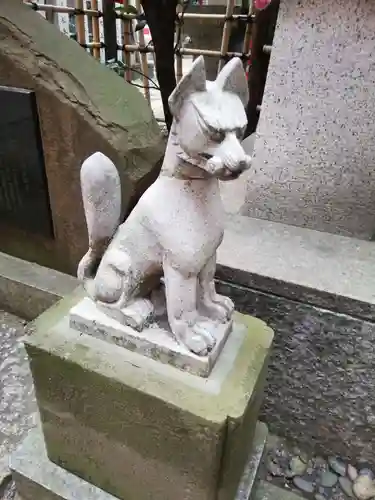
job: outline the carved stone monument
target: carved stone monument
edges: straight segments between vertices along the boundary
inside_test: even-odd
[[[33,333],[26,341],[37,394],[47,457],[39,431],[34,431],[13,457],[12,466],[21,495],[30,500],[30,483],[35,496],[41,486],[51,494],[42,498],[86,498],[134,500],[248,500],[254,484],[267,432],[265,425],[257,423],[273,332],[259,320],[235,313],[232,299],[216,294],[214,281],[216,251],[222,240],[224,216],[219,190],[219,181],[237,178],[252,163],[240,144],[247,121],[244,109],[248,99],[247,84],[241,61],[233,58],[223,69],[214,82],[206,81],[204,59],[199,58],[171,95],[170,106],[174,119],[162,170],[158,178],[143,195],[127,220],[120,225],[121,189],[116,167],[103,153],[95,153],[82,164],[81,186],[89,236],[89,249],[79,264],[78,273],[84,288],[45,313],[34,324]]]
[[[304,0],[281,0],[278,20],[254,149],[254,167],[248,177],[247,192],[241,211],[243,215],[368,240],[375,238],[375,196],[374,179],[375,149],[374,145],[375,127],[375,2],[358,0]]]

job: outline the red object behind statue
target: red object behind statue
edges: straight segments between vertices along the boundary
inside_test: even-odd
[[[268,4],[272,1],[270,0],[255,0],[255,5],[256,9],[263,9],[268,6]]]

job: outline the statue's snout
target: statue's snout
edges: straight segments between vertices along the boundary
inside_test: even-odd
[[[252,159],[249,155],[244,154],[244,159],[239,162],[237,166],[237,170],[241,173],[247,170],[251,167]]]

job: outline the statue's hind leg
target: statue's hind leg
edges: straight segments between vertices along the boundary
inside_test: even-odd
[[[154,311],[153,305],[149,299],[138,297],[133,297],[134,290],[136,286],[132,276],[132,271],[130,259],[123,255],[121,257],[121,270],[114,266],[109,264],[101,266],[100,267],[94,281],[95,291],[95,298],[97,306],[101,310],[107,315],[123,324],[140,331],[152,320]]]

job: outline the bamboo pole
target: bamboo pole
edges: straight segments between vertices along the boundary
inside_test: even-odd
[[[246,29],[243,49],[243,53],[231,52],[227,52],[229,42],[231,22],[237,19],[254,19],[254,1],[252,0],[249,9],[248,15],[238,14],[233,14],[235,0],[228,0],[226,14],[214,14],[184,13],[184,19],[199,19],[203,21],[208,20],[221,20],[225,21],[220,51],[200,49],[181,48],[177,57],[176,68],[177,77],[178,81],[182,75],[182,62],[184,54],[193,56],[202,55],[209,57],[242,57],[246,60],[250,60],[250,42],[252,34],[252,27],[249,21]],[[101,45],[99,35],[96,31],[99,26],[99,17],[102,13],[96,9],[83,9],[84,0],[76,0],[76,7],[63,7],[50,4],[37,4],[37,10],[46,12],[49,11],[56,13],[74,13],[76,8],[80,9],[83,13],[77,16],[77,41],[88,48],[94,49],[94,55],[99,58]],[[136,18],[136,14],[118,13],[118,17],[122,20],[124,32],[124,40],[123,51],[125,63],[128,68],[131,68],[131,53],[143,51],[142,59],[147,58],[145,52],[155,53],[152,46],[148,46],[144,49],[144,37],[143,32],[140,36],[140,44],[132,44],[130,37],[132,20]],[[93,34],[94,42],[90,43],[86,43],[83,15],[94,17],[93,22]],[[127,69],[125,73],[126,80],[131,81],[131,70]],[[97,6],[99,0],[92,0],[93,6]],[[129,6],[129,0],[124,0],[124,7]],[[270,53],[269,47],[265,46],[263,51]],[[181,18],[183,13],[178,10],[177,15]],[[148,66],[146,73],[142,67],[142,72],[148,76]],[[26,5],[35,6],[30,2],[26,2]]]
[[[99,22],[99,18],[100,17],[96,16],[92,18],[93,36],[93,43],[99,43],[100,45],[100,33]],[[100,60],[101,53],[100,52],[100,48],[96,47],[93,47],[93,54],[95,58]],[[91,3],[92,9],[98,11],[98,0],[91,0]]]
[[[58,6],[50,4],[42,4],[30,2],[25,2],[25,5],[35,8],[34,6],[37,5],[36,11],[46,12],[50,11],[56,13],[62,13],[75,14],[75,7],[66,7]],[[98,10],[88,9],[82,9],[84,15],[90,16],[97,17],[100,12]]]
[[[181,12],[176,14],[179,18],[190,19],[196,19],[205,21],[206,20],[219,20],[225,21],[227,17],[226,14],[214,14],[192,13],[187,13],[183,14]],[[229,19],[229,21],[234,21],[240,19],[247,21],[248,16],[243,14],[232,14]],[[136,18],[136,14],[124,13],[120,13],[118,17],[124,18],[128,18],[132,19]]]
[[[126,81],[131,82],[132,78],[131,68],[131,54],[125,47],[129,44],[130,46],[130,35],[132,31],[132,19],[126,18],[122,18],[122,22],[124,34],[124,40],[123,55],[126,68],[125,70],[124,77]],[[129,6],[129,0],[123,0],[123,4],[125,8]]]
[[[202,55],[210,57],[220,57],[222,52],[218,51],[205,49],[199,49],[181,48],[180,51],[182,55],[190,55],[197,56]],[[228,58],[239,57],[250,58],[250,55],[245,55],[245,57],[242,53],[236,52],[228,52],[223,55]],[[128,52],[139,52],[139,44],[133,44],[131,45],[127,45],[122,48],[125,50]],[[146,52],[154,52],[154,47],[147,47]],[[89,47],[92,44],[88,44]]]
[[[76,15],[77,39],[77,42],[82,45],[85,45],[86,41],[85,25],[84,20],[84,14],[83,14]],[[83,0],[75,0],[75,5],[76,9],[83,11],[83,9],[84,5]]]
[[[222,54],[220,51],[216,51],[203,49],[190,49],[184,48],[180,50],[182,55],[191,55],[196,56],[203,55],[209,57],[218,57]],[[123,50],[128,53],[139,52],[140,48],[138,44],[123,45]],[[250,59],[251,55],[250,54],[244,55],[242,53],[234,52],[229,52],[224,55],[229,58],[238,57],[243,57],[246,61],[246,59]],[[102,45],[99,43],[86,43],[87,48],[99,47]],[[153,53],[154,49],[151,47],[147,47],[146,51]]]
[[[235,0],[227,0],[226,17],[223,30],[221,47],[220,52],[221,58],[219,62],[219,72],[224,65],[224,58],[228,51],[230,35],[232,27],[232,22],[231,18],[235,7]]]
[[[246,28],[243,45],[243,53],[246,54],[250,54],[250,47],[252,32],[252,23],[248,22]],[[255,16],[254,11],[255,13],[255,0],[250,0],[248,14],[249,18],[253,19]]]
[[[183,75],[183,59],[180,50],[177,50],[179,51],[175,54],[176,66],[176,77],[177,83],[180,81]],[[182,31],[182,27],[181,22],[176,21],[176,35],[177,39],[181,44]],[[180,14],[181,16],[183,10],[183,6],[179,3],[177,6],[177,14],[178,15],[180,20]],[[180,45],[177,49],[181,49]]]
[[[149,84],[148,65],[147,58],[147,53],[141,50],[145,48],[145,39],[143,29],[138,32],[139,34],[139,41],[141,64],[144,90],[144,94],[149,104],[151,105],[150,93]],[[141,2],[140,0],[136,0],[136,7],[139,13],[143,12],[142,11]]]
[[[272,45],[264,45],[263,48],[263,52],[268,55],[271,55],[272,49]]]
[[[51,10],[47,10],[46,12],[45,10],[45,19],[52,24],[55,24],[56,16],[56,12]]]
[[[57,13],[70,13],[74,14],[76,8],[72,7],[67,7],[57,6],[50,4],[40,4],[36,2],[38,12],[39,11],[53,11]],[[186,19],[198,19],[203,21],[208,20],[225,20],[226,16],[225,14],[211,14],[189,13],[185,13],[183,17]],[[89,16],[98,17],[98,11],[93,9],[83,9],[83,14]],[[118,17],[122,19],[131,20],[136,18],[136,14],[119,13]],[[233,14],[230,19],[234,21],[240,19],[246,20],[248,16],[241,14]],[[35,3],[29,1],[24,3],[34,8]],[[181,19],[182,13],[177,14]]]

